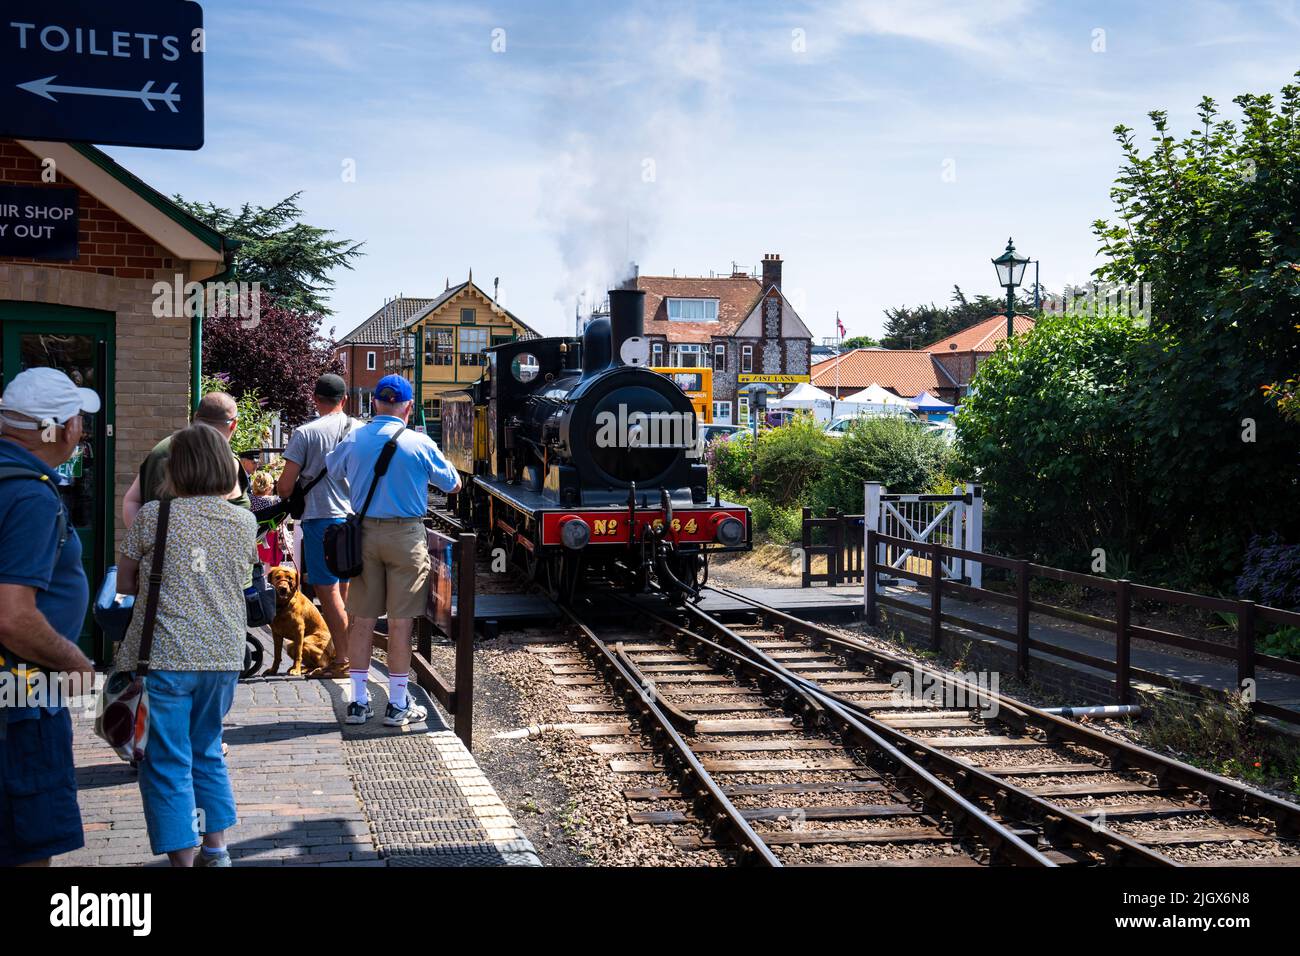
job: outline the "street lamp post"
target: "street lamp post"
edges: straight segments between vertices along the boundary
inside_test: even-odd
[[[1007,290],[1007,339],[1011,339],[1014,333],[1014,324],[1015,304],[1014,300],[1015,290],[1021,283],[1025,269],[1030,260],[1016,254],[1012,240],[1009,238],[1006,249],[1000,257],[991,260],[997,272],[999,284]]]

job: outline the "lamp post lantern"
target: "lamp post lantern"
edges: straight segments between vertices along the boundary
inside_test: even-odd
[[[1012,240],[1009,238],[1006,249],[1002,255],[991,260],[997,272],[999,284],[1007,290],[1007,337],[1009,341],[1013,337],[1015,306],[1014,299],[1015,289],[1020,286],[1026,266],[1031,260],[1016,254]]]

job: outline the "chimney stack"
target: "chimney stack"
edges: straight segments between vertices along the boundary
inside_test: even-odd
[[[781,286],[782,270],[782,261],[779,254],[771,253],[763,255],[762,268],[762,281],[764,289],[774,286],[779,290]]]

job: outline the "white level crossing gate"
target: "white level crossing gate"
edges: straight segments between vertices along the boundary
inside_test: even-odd
[[[878,533],[921,543],[931,543],[974,552],[982,552],[982,493],[979,484],[967,484],[964,489],[954,488],[951,495],[923,494],[890,494],[881,483],[869,482],[865,484],[864,525]],[[930,559],[905,546],[882,542],[877,545],[876,564],[879,569],[892,568],[927,576],[931,573]],[[980,563],[953,556],[942,559],[942,577],[977,587],[982,587],[982,567]]]

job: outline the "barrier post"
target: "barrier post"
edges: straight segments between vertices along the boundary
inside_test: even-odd
[[[1016,603],[1017,621],[1017,674],[1020,680],[1027,680],[1029,672],[1030,607],[1030,575],[1029,562],[1022,560],[1017,563],[1017,599]]]
[[[458,535],[457,556],[457,568],[458,580],[456,634],[454,731],[468,749],[472,750],[474,680],[473,668],[474,656],[473,652],[475,611],[475,582],[476,536],[471,533]]]
[[[877,532],[869,525],[864,527],[864,565],[865,611],[867,622],[872,627],[879,625],[879,612],[876,591],[876,572],[875,553],[876,547],[875,536]]]
[[[930,544],[931,555],[930,582],[931,593],[930,636],[932,649],[937,653],[941,648],[942,623],[941,616],[941,591],[943,567],[942,562],[942,547],[936,544]]]
[[[1121,579],[1117,582],[1116,599],[1116,673],[1115,682],[1117,703],[1123,705],[1130,703],[1130,682],[1131,650],[1129,628],[1131,605],[1130,580]]]

